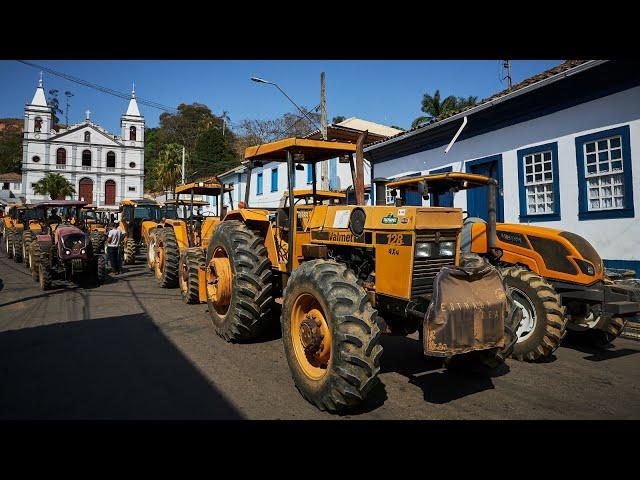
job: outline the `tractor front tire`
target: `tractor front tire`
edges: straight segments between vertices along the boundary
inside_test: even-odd
[[[22,249],[23,263],[26,269],[30,269],[31,265],[30,266],[31,257],[29,253],[31,245],[35,241],[36,237],[34,233],[30,230],[23,231],[22,242]]]
[[[382,321],[371,304],[369,294],[358,284],[356,275],[344,265],[332,260],[313,260],[304,263],[292,273],[284,292],[281,320],[282,334],[285,353],[296,387],[305,398],[320,409],[335,412],[344,412],[362,403],[377,381],[383,349],[380,343]]]
[[[559,346],[566,333],[566,326],[565,307],[562,306],[560,297],[552,286],[541,276],[519,265],[501,269],[504,282],[514,301],[522,310],[523,318],[518,331],[518,338],[513,350],[512,357],[518,360],[531,362],[543,359],[550,356]]]
[[[95,231],[90,234],[90,239],[92,246],[93,251],[96,255],[100,253],[104,250],[104,246],[106,239],[106,235],[96,231]]]
[[[136,244],[134,239],[129,237],[125,239],[124,246],[124,264],[129,265],[134,264],[135,262],[136,248]]]
[[[188,249],[180,255],[179,272],[179,284],[183,301],[188,304],[196,304],[200,303],[199,286],[199,277],[198,273],[200,268],[204,268],[205,262],[204,252],[198,247],[194,247]]]
[[[155,270],[155,274],[158,285],[163,288],[174,288],[178,286],[178,274],[179,258],[180,254],[178,245],[173,228],[165,228],[159,235],[157,241],[156,248],[159,249],[162,256],[162,261],[156,261]]]
[[[597,348],[604,348],[614,340],[622,333],[627,321],[623,317],[617,316],[610,316],[600,315],[592,328],[584,331],[575,331],[573,330],[569,332],[572,341]]]
[[[12,259],[13,257],[14,246],[13,246],[15,239],[15,233],[11,230],[5,232],[5,246],[7,257],[8,259]]]
[[[217,334],[228,342],[239,342],[252,340],[261,336],[271,324],[271,312],[273,304],[273,292],[271,264],[262,238],[251,230],[246,224],[237,220],[229,220],[218,225],[208,245],[206,265],[208,310]]]
[[[98,253],[100,254],[95,254],[95,259],[96,277],[97,285],[103,285],[106,277],[106,260],[104,254]]]
[[[50,265],[48,259],[41,255],[38,261],[38,267],[39,283],[41,290],[45,291],[50,289],[52,284],[52,273]]]
[[[31,274],[32,278],[35,282],[39,282],[39,263],[43,255],[40,246],[36,240],[31,245],[29,252],[29,261]]]

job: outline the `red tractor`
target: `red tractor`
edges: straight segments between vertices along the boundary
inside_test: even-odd
[[[36,204],[34,208],[41,211],[38,217],[42,222],[42,234],[36,236],[35,241],[31,243],[29,251],[32,276],[35,281],[39,281],[42,291],[50,288],[54,279],[70,280],[82,285],[97,284],[103,284],[105,276],[105,258],[103,252],[94,252],[89,235],[86,230],[82,209],[88,202],[78,201],[55,200]],[[53,211],[65,212],[66,220],[56,215]]]

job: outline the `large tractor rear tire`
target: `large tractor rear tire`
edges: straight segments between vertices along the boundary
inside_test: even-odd
[[[42,254],[40,247],[37,241],[36,241],[31,244],[31,248],[29,250],[29,262],[32,279],[36,282],[38,282],[39,278],[38,263]]]
[[[178,286],[179,248],[173,228],[164,228],[158,236],[156,246],[156,251],[155,274],[158,285],[163,288],[174,288]]]
[[[603,348],[607,346],[621,334],[626,324],[627,320],[619,316],[614,316],[598,315],[590,328],[586,330],[580,330],[570,329],[569,334],[571,341],[584,344],[596,348]]]
[[[157,240],[158,230],[154,229],[149,236],[149,242],[147,246],[146,257],[147,255],[147,265],[150,270],[154,270],[155,264],[155,259],[156,251],[155,251]]]
[[[133,238],[127,237],[124,242],[124,264],[129,265],[134,264],[135,262],[136,248],[136,244]]]
[[[22,263],[23,259],[22,240],[22,235],[15,230],[13,238],[14,238],[13,245],[13,258],[16,263]]]
[[[361,404],[377,381],[383,349],[380,344],[381,330],[381,320],[371,304],[369,295],[357,282],[355,274],[344,265],[332,260],[313,260],[302,264],[291,276],[284,292],[281,320],[282,334],[285,353],[296,387],[305,398],[322,410],[341,412]]]
[[[200,247],[194,247],[188,249],[180,255],[179,270],[179,284],[183,301],[188,304],[196,304],[200,303],[199,286],[199,276],[198,274],[200,267],[204,268],[205,262],[205,258],[204,253]]]
[[[10,229],[6,231],[5,240],[5,249],[7,256],[8,260],[13,258],[14,247],[13,247],[15,235],[15,233],[11,230]]]
[[[517,331],[518,339],[513,349],[512,357],[518,360],[531,362],[550,356],[559,346],[566,333],[565,307],[562,306],[560,297],[552,286],[544,278],[529,270],[520,266],[513,266],[501,270],[504,281],[514,301],[522,310],[523,317],[520,326]]]
[[[36,237],[34,233],[30,230],[24,230],[22,238],[22,249],[23,263],[26,269],[30,269],[31,265],[30,264],[31,257],[29,254],[30,248]]]
[[[237,342],[253,340],[263,334],[270,325],[273,302],[271,265],[263,239],[242,222],[235,220],[229,220],[221,223],[216,229],[208,245],[206,267],[207,291],[207,301],[211,318],[217,334],[229,342]]]
[[[95,255],[101,254],[104,250],[104,246],[106,239],[106,235],[96,231],[95,231],[90,234],[90,240],[92,245],[92,249]]]

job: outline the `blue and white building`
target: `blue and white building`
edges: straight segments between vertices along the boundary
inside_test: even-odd
[[[640,269],[640,61],[569,61],[524,81],[483,101],[478,105],[444,119],[429,123],[366,147],[365,156],[371,163],[371,180],[376,177],[394,178],[447,171],[460,171],[490,175],[499,180],[498,220],[510,223],[527,223],[570,231],[579,234],[591,242],[609,267]],[[445,202],[468,211],[471,216],[486,216],[486,195],[480,188],[449,195]],[[447,155],[444,150],[462,124],[465,116],[468,123]],[[416,194],[408,196],[407,202],[416,205],[428,205],[429,201]]]
[[[249,205],[258,208],[266,208],[277,207],[287,188],[287,167],[285,163],[279,162],[271,162],[252,170],[251,175]],[[368,131],[368,144],[400,134],[401,130],[354,117],[352,117],[337,124],[328,126],[327,133],[328,139],[355,142],[359,134],[364,131]],[[352,186],[351,170],[349,163],[341,163],[335,158],[327,161],[327,174],[326,185],[328,190],[335,191],[343,191]],[[239,166],[218,176],[221,181],[228,185],[232,185],[234,189],[233,195],[234,207],[240,201],[244,201],[246,191],[247,175],[245,166]],[[303,165],[304,170],[295,170],[294,189],[311,189],[313,181],[311,165]],[[316,167],[316,189],[322,189],[321,167],[319,163]],[[308,134],[307,138],[322,139],[319,131]],[[365,179],[371,175],[369,165],[365,161]]]

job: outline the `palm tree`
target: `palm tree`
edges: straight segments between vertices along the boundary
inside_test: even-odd
[[[415,119],[412,123],[412,129],[423,123],[432,120],[438,120],[446,117],[461,109],[477,104],[477,96],[459,97],[449,96],[442,100],[439,89],[432,95],[425,93],[423,97],[421,111],[427,114]]]
[[[44,177],[34,184],[33,190],[36,195],[49,195],[52,200],[57,200],[64,199],[68,196],[73,196],[76,192],[74,186],[65,178],[61,174],[53,173],[47,173]]]
[[[175,198],[175,188],[182,174],[181,162],[182,150],[182,146],[178,144],[172,143],[163,146],[159,153],[156,171],[156,177],[159,188],[166,192],[170,190]]]

